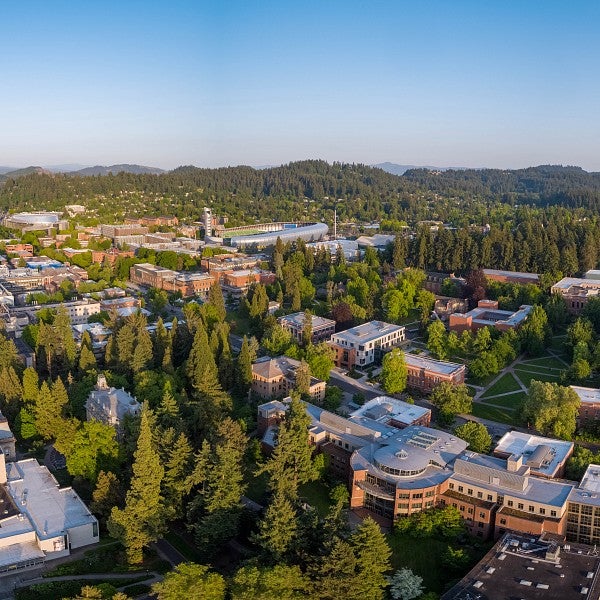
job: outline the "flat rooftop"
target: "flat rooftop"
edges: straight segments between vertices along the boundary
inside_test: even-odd
[[[573,544],[562,546],[552,542],[530,536],[526,537],[507,533],[461,581],[442,596],[441,600],[596,600],[598,596],[598,573],[600,566],[600,557],[596,556],[592,548]]]
[[[523,464],[530,466],[532,471],[550,477],[554,477],[558,468],[572,451],[574,443],[567,441],[553,439],[509,430],[500,440],[494,450],[494,454],[507,456],[512,455],[516,456],[523,455]]]
[[[532,279],[539,280],[539,274],[526,272],[509,271],[505,270],[487,269],[482,269],[485,276],[492,275],[516,279]]]
[[[600,389],[576,386],[570,386],[576,393],[582,403],[589,403],[591,404],[600,403]]]
[[[13,463],[7,463],[8,479],[8,490],[19,510],[26,515],[36,531],[38,538],[42,539],[55,537],[63,534],[70,528],[88,523],[94,523],[96,519],[72,488],[59,488],[59,484],[45,466],[41,466],[34,458]]]
[[[579,292],[583,295],[588,292],[597,293],[600,288],[600,280],[567,277],[562,279],[553,285],[551,289],[563,290],[561,291]]]
[[[304,312],[297,312],[277,318],[280,323],[289,323],[297,329],[302,329],[304,325]],[[333,320],[314,315],[312,315],[311,319],[313,331],[322,328],[335,326],[336,322]]]
[[[462,364],[437,360],[432,358],[408,353],[404,353],[404,357],[407,365],[412,367],[424,369],[433,372],[450,375],[466,367]]]
[[[508,472],[507,467],[507,460],[470,452],[456,460],[452,480],[468,484],[476,481],[480,486],[500,494],[547,504],[560,508],[564,505],[573,489],[574,484],[524,474],[526,469],[519,472]]]
[[[344,340],[350,343],[363,344],[376,340],[391,333],[403,331],[404,327],[399,325],[391,324],[380,321],[371,321],[333,335],[337,339]]]
[[[569,497],[569,501],[573,502],[589,504],[600,506],[600,465],[590,464],[582,478],[578,487],[574,488]]]
[[[359,417],[364,417],[378,422],[387,423],[392,420],[408,425],[412,424],[416,420],[421,418],[431,413],[430,409],[405,402],[386,396],[379,396],[369,401],[355,411],[350,414],[350,420]]]

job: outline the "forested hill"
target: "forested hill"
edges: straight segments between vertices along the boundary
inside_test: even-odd
[[[173,213],[182,218],[197,218],[201,207],[209,203],[217,214],[228,214],[231,224],[243,224],[255,219],[261,221],[313,218],[330,220],[335,206],[341,219],[362,221],[386,218],[411,221],[426,219],[450,220],[459,225],[469,222],[485,222],[494,206],[522,204],[543,207],[557,205],[597,212],[600,208],[600,173],[588,173],[577,167],[543,166],[519,170],[452,170],[441,172],[415,168],[398,177],[381,169],[360,164],[327,163],[316,159],[263,169],[244,166],[210,169],[184,166],[163,174],[123,173],[83,177],[72,174],[39,173],[7,178],[0,190],[0,210],[55,209],[70,203],[81,203],[96,210],[100,218],[109,215],[114,218],[126,213],[140,211],[148,214]]]
[[[600,173],[589,173],[579,167],[545,165],[517,170],[507,170],[489,169],[447,170],[443,172],[435,172],[425,169],[414,169],[406,171],[403,176],[420,187],[446,195],[472,196],[477,195],[489,199],[518,203],[524,202],[544,205],[561,204],[568,206],[598,207],[598,200],[600,196]]]

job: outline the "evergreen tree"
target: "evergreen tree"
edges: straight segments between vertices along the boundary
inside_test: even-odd
[[[356,558],[356,570],[357,574],[355,590],[360,594],[362,591],[362,598],[369,598],[373,600],[380,600],[384,598],[386,588],[388,584],[385,574],[390,568],[389,558],[392,552],[379,526],[374,520],[368,517],[357,528],[350,538],[350,543],[354,550]]]
[[[252,383],[252,359],[249,345],[247,337],[244,336],[240,352],[237,358],[236,381],[236,386],[239,396],[246,396]]]
[[[151,337],[145,327],[138,333],[136,340],[135,347],[132,357],[131,368],[134,373],[139,373],[148,368],[152,361],[153,355],[153,346]]]
[[[214,308],[216,313],[218,317],[221,322],[225,320],[226,316],[226,310],[225,303],[221,287],[219,282],[215,281],[211,287],[209,291],[208,301],[210,305]]]
[[[80,372],[85,372],[97,369],[97,363],[96,358],[91,349],[86,345],[82,345],[79,357],[79,361],[78,365]]]
[[[104,523],[109,518],[112,508],[116,506],[120,506],[124,498],[123,491],[118,477],[111,471],[106,472],[101,470],[98,474],[95,488],[92,497],[90,508]]]
[[[46,440],[55,439],[61,432],[64,421],[64,413],[68,402],[68,398],[66,390],[62,381],[59,376],[50,388],[46,381],[43,382],[36,401],[34,411],[36,428],[39,434]]]
[[[307,309],[304,313],[303,319],[302,336],[302,345],[305,347],[309,347],[312,343],[312,316],[311,311]]]
[[[177,519],[183,517],[183,500],[186,493],[187,487],[186,479],[189,475],[192,459],[192,448],[187,438],[184,433],[180,433],[177,437],[174,444],[166,449],[167,457],[165,464],[165,468],[163,482],[163,494],[167,520]]]
[[[143,549],[150,543],[158,538],[163,530],[163,517],[164,513],[163,500],[161,496],[161,484],[164,472],[159,455],[153,442],[148,408],[144,408],[141,415],[140,428],[133,464],[133,475],[123,510],[115,506],[112,510],[108,525],[110,534],[121,541],[125,547],[129,563],[138,565],[143,559]]]
[[[278,443],[270,458],[259,471],[259,474],[265,472],[269,474],[269,488],[277,495],[296,501],[298,497],[298,486],[315,479],[317,475],[312,456],[312,450],[308,438],[308,431],[311,421],[304,404],[295,394],[292,398],[284,419],[279,427],[278,438]]]
[[[310,391],[311,377],[310,367],[306,361],[302,359],[299,366],[296,368],[294,376],[294,385],[295,389],[300,395],[304,396],[308,396]]]
[[[277,491],[273,497],[259,525],[259,530],[253,540],[262,548],[265,555],[275,563],[281,562],[291,548],[297,535],[298,527],[297,513],[293,503],[288,499],[283,491]]]
[[[214,358],[208,344],[208,338],[204,326],[200,323],[197,328],[193,344],[186,367],[187,374],[190,381],[195,402],[196,418],[199,428],[209,428],[217,423],[221,417],[231,409],[231,399],[222,389],[218,377],[218,373]]]
[[[189,506],[189,518],[198,544],[208,555],[217,550],[221,544],[236,535],[241,511],[241,497],[245,488],[243,477],[243,461],[247,440],[238,422],[226,417],[219,425],[213,441],[204,440],[201,450],[197,455],[194,469],[187,481],[187,488],[196,492]]]
[[[22,386],[23,390],[23,402],[28,405],[35,404],[39,391],[39,377],[36,371],[31,367],[27,367],[23,373],[23,382]]]

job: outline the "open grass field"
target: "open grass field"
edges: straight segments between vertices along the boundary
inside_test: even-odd
[[[515,368],[515,373],[521,382],[529,389],[532,380],[558,383],[560,380],[560,376],[555,372],[552,373],[547,370],[543,370],[539,368],[532,370],[519,368]]]
[[[439,593],[444,590],[447,579],[441,557],[447,546],[445,542],[434,539],[422,539],[403,536],[393,533],[386,536],[392,550],[391,562],[394,571],[404,567],[411,569],[414,573],[422,577],[425,588]]]
[[[535,359],[522,361],[518,366],[524,366],[541,367],[545,369],[562,371],[568,368],[568,365],[567,365],[553,356],[546,356]]]
[[[526,397],[526,393],[521,391],[522,392],[518,392],[504,396],[500,396],[491,398],[483,398],[481,401],[486,404],[494,405],[504,407],[510,409],[514,409],[518,408]]]
[[[505,408],[504,409],[495,407],[480,403],[473,403],[472,414],[480,418],[495,421],[512,425],[520,425],[516,421],[514,410]]]
[[[299,497],[315,508],[321,517],[326,516],[329,511],[331,505],[330,494],[330,488],[321,482],[319,481],[313,481],[300,486],[299,491]]]
[[[486,390],[482,396],[484,398],[495,395],[510,392],[516,392],[521,390],[520,386],[514,377],[511,373],[506,373],[495,383]]]

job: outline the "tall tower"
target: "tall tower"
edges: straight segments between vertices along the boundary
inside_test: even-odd
[[[204,207],[203,212],[203,222],[205,233],[205,237],[210,237],[212,234],[212,211],[209,207]]]

